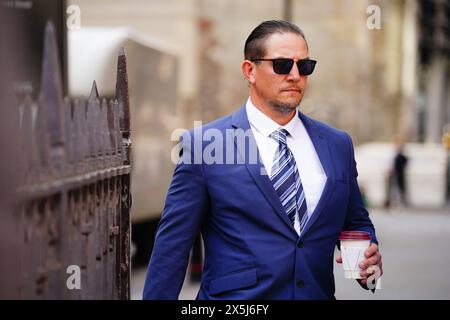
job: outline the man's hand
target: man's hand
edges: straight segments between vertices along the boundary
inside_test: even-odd
[[[376,269],[372,267],[370,270],[366,270],[372,266],[377,266],[380,271],[379,277],[383,274],[382,263],[382,258],[381,254],[378,250],[377,244],[373,243],[365,250],[365,255],[366,259],[362,261],[359,265],[361,269],[360,275],[366,279],[357,279],[364,287],[367,283],[367,277],[376,272]],[[336,263],[342,263],[342,258],[340,254],[336,258]]]

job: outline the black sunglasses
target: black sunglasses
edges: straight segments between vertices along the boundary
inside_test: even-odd
[[[284,75],[289,74],[292,68],[294,63],[294,59],[284,58],[278,58],[274,59],[251,59],[252,62],[259,61],[272,61],[273,65],[273,69],[276,74]],[[317,61],[309,59],[301,59],[296,62],[300,75],[311,75],[313,72]]]

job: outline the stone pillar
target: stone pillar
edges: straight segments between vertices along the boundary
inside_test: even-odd
[[[402,56],[401,85],[402,98],[401,96],[401,106],[399,124],[399,136],[402,141],[413,141],[417,130],[417,111],[415,107],[415,102],[418,86],[418,49],[417,10],[417,5],[416,1],[412,1],[403,7],[403,28],[402,47],[403,45]]]
[[[446,106],[445,96],[446,64],[445,58],[437,56],[432,59],[429,67],[427,71],[426,84],[427,99],[426,112],[426,116],[425,141],[428,142],[440,143],[441,140],[442,130],[444,123],[444,110]]]

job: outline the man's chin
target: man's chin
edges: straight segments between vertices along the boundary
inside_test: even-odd
[[[291,96],[290,96],[283,99],[276,100],[275,102],[279,104],[285,105],[289,105],[294,106],[294,108],[298,107],[301,101],[303,96],[300,96],[296,94]]]
[[[296,100],[294,101],[271,101],[270,104],[273,109],[278,112],[283,114],[287,114],[291,113],[296,110],[296,109],[300,103],[300,101]]]

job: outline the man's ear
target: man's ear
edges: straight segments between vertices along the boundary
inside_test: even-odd
[[[253,84],[255,81],[255,70],[254,65],[251,61],[247,60],[244,60],[241,66],[244,77],[249,83],[249,84]]]

